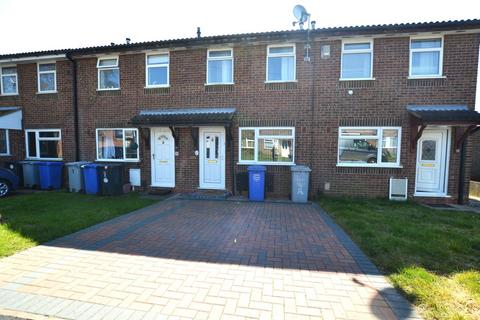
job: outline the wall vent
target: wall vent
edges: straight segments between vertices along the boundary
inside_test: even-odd
[[[407,178],[397,179],[392,177],[390,178],[389,199],[392,200],[403,201],[407,200],[408,179]]]

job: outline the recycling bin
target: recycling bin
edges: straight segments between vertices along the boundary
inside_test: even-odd
[[[99,167],[99,171],[101,191],[101,195],[119,195],[123,194],[123,186],[124,182],[123,175],[123,164],[104,164]]]
[[[20,162],[14,161],[8,161],[3,163],[3,167],[10,170],[18,177],[19,181],[19,185],[22,186],[23,184],[23,166]]]
[[[38,166],[40,187],[43,190],[47,190],[60,189],[62,185],[62,180],[63,162],[38,162],[37,165]]]
[[[293,202],[304,203],[308,202],[309,182],[309,178],[311,170],[309,167],[301,165],[291,166],[292,177],[291,182],[291,196]]]
[[[80,192],[84,190],[84,183],[83,172],[81,167],[84,165],[88,164],[90,162],[69,162],[71,163],[66,163],[66,164],[68,175],[69,191],[72,192]]]
[[[99,170],[102,165],[103,164],[90,163],[81,166],[83,174],[84,184],[84,189],[86,194],[96,195],[100,193],[100,181]]]
[[[29,188],[37,188],[39,185],[39,172],[37,164],[37,162],[31,161],[20,161],[19,164],[22,165],[23,170],[23,183],[24,187]]]
[[[249,179],[249,200],[254,201],[264,201],[265,197],[265,180],[266,166],[250,166],[247,168]]]

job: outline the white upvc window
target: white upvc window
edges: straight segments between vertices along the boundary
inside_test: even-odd
[[[62,160],[62,152],[61,129],[36,129],[34,130],[28,129],[25,130],[26,148],[26,155],[27,159],[59,160]]]
[[[98,58],[97,64],[98,74],[98,90],[118,90],[120,87],[119,64],[119,59],[116,55],[115,57],[106,57]]]
[[[239,130],[239,163],[246,164],[289,165],[294,165],[295,127],[241,127]]]
[[[138,129],[132,128],[104,128],[96,130],[96,139],[97,161],[117,161],[121,162],[126,161],[139,161],[139,148]]]
[[[50,63],[37,63],[37,77],[38,93],[51,93],[57,91],[56,76],[56,62]]]
[[[337,166],[364,167],[400,167],[401,127],[339,127],[338,157]]]
[[[169,87],[169,53],[147,53],[146,56],[146,87],[150,88],[159,87]]]
[[[423,38],[412,37],[410,40],[410,58],[409,77],[415,78],[416,77],[421,78],[442,77],[443,71],[443,37],[435,37]]]
[[[0,156],[10,155],[9,135],[9,130],[7,129],[0,129]]]
[[[0,89],[2,95],[17,95],[18,93],[18,80],[17,67],[15,66],[4,66],[0,68],[1,77],[0,86],[1,91]]]
[[[207,51],[207,84],[233,84],[233,73],[234,69],[233,64],[233,49],[212,49]]]
[[[296,81],[296,64],[295,45],[273,45],[267,47],[266,76],[266,82],[287,82]]]
[[[362,40],[346,40],[342,42],[341,75],[341,80],[345,79],[348,80],[369,80],[373,79],[373,40],[370,39],[366,40]]]

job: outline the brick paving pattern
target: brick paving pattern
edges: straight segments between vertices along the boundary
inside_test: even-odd
[[[228,201],[168,200],[0,260],[0,313],[14,311],[63,319],[412,319],[418,317],[411,307],[392,287],[342,230],[317,206],[285,203],[259,203]]]

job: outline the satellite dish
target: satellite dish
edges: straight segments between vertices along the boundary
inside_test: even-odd
[[[302,5],[296,5],[293,10],[293,13],[294,15],[297,19],[299,23],[303,23],[307,21],[309,15],[306,10]]]

